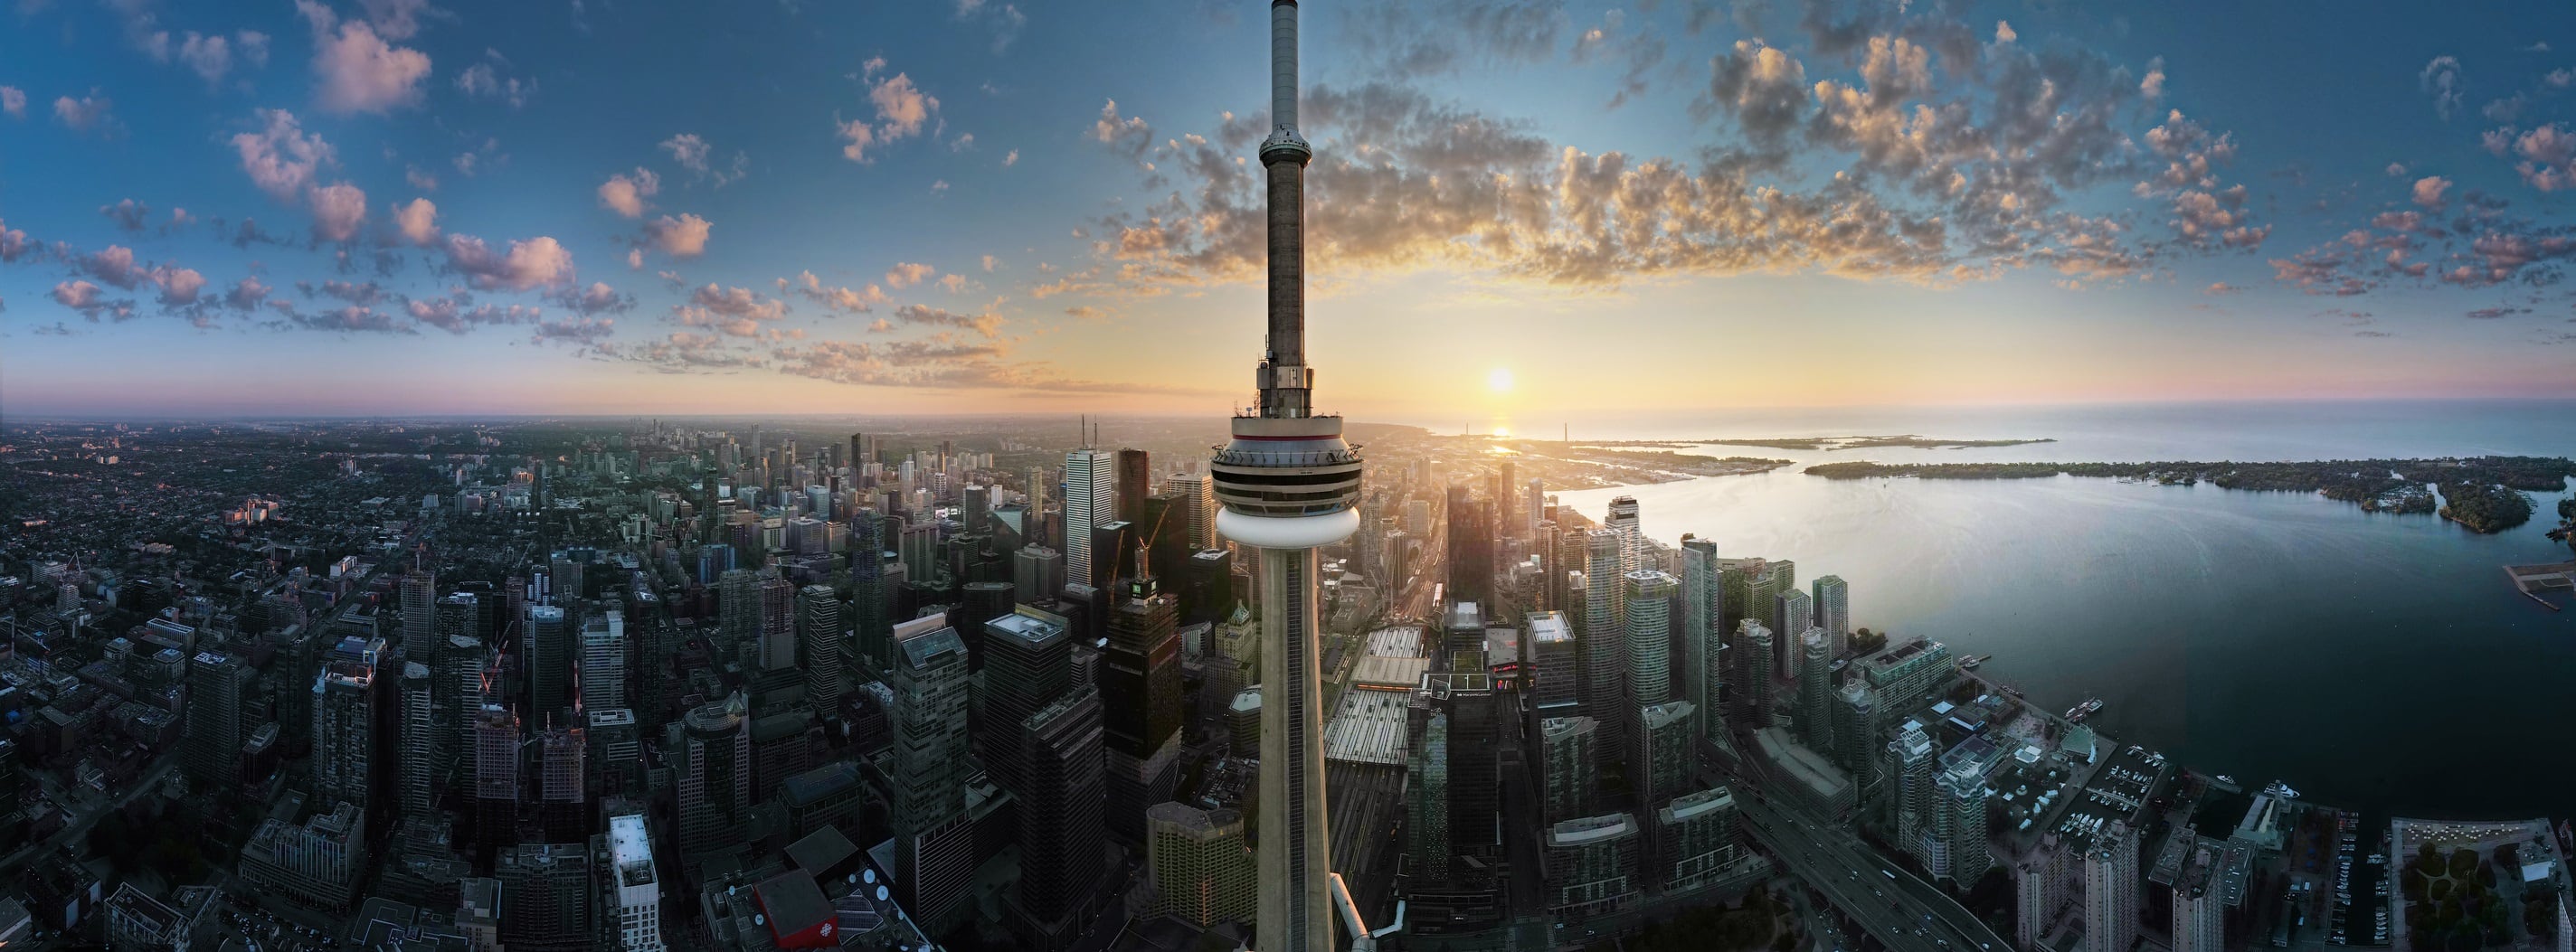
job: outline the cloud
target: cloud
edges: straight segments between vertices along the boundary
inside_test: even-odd
[[[644,226],[646,238],[657,250],[674,257],[696,257],[704,252],[711,229],[711,223],[697,215],[684,213],[676,219],[666,215]]]
[[[1773,154],[1786,150],[1786,138],[1804,116],[1808,100],[1805,67],[1786,52],[1756,39],[1739,40],[1711,61],[1711,79],[1704,98],[1696,108],[1703,114],[1722,114],[1732,117],[1739,129],[1758,151]]]
[[[687,303],[672,306],[672,315],[684,326],[708,328],[724,335],[736,337],[758,337],[762,334],[760,322],[781,320],[787,313],[787,302],[759,294],[747,288],[726,288],[709,283],[697,289]]]
[[[404,242],[421,247],[430,247],[434,245],[440,233],[436,223],[437,210],[434,204],[425,198],[415,198],[410,203],[394,206],[393,218],[397,233]]]
[[[658,148],[671,154],[674,161],[698,179],[712,179],[714,186],[720,188],[747,176],[749,158],[746,152],[737,151],[728,168],[715,168],[711,162],[713,147],[697,134],[683,133],[659,143]]]
[[[405,171],[405,180],[408,185],[416,189],[427,191],[435,191],[440,183],[435,174],[417,167],[407,165]]]
[[[2576,134],[2561,124],[2554,123],[2524,132],[2512,142],[2512,152],[2519,160],[2514,168],[2525,183],[2543,192],[2576,188]]]
[[[230,140],[241,161],[242,167],[255,185],[279,201],[292,203],[301,197],[313,180],[318,168],[336,161],[335,151],[316,133],[303,133],[293,113],[284,110],[259,109],[254,113],[262,124],[262,131],[238,133]]]
[[[581,315],[587,316],[608,313],[622,313],[631,309],[636,302],[631,295],[620,293],[604,283],[595,282],[585,287],[569,288],[553,299],[559,304]]]
[[[412,38],[419,30],[421,20],[449,16],[446,12],[434,7],[426,0],[359,0],[359,5],[376,32],[386,39],[398,41]]]
[[[130,290],[149,279],[150,268],[139,265],[132,249],[116,245],[110,245],[101,251],[79,258],[74,265],[81,271],[121,289]]]
[[[946,390],[1002,390],[1032,393],[1150,393],[1205,395],[1204,391],[1140,383],[1101,381],[1064,377],[1037,363],[1008,361],[1006,349],[998,343],[959,340],[943,333],[928,339],[868,342],[826,341],[774,348],[761,365],[774,364],[782,373],[851,385]]]
[[[2438,214],[2446,208],[2445,193],[2453,184],[2449,179],[2438,176],[2429,176],[2417,180],[2412,186],[2411,195],[2413,202]]]
[[[975,145],[975,136],[971,133],[964,133],[952,140],[949,147],[952,152],[964,152],[973,149]]]
[[[2231,285],[2225,282],[2215,282],[2204,288],[2204,293],[2211,295],[2223,295],[2241,293],[2244,289],[2239,286]]]
[[[805,271],[792,281],[782,280],[782,284],[793,284],[798,293],[831,309],[853,314],[871,312],[875,306],[889,304],[892,300],[879,286],[872,284],[860,289],[826,286],[811,271]]]
[[[614,174],[596,190],[599,202],[603,206],[628,219],[639,219],[645,211],[645,199],[658,193],[660,184],[658,175],[639,166],[632,177],[622,173]]]
[[[391,46],[371,22],[362,20],[340,21],[334,11],[314,0],[296,0],[297,11],[311,24],[316,50],[311,66],[318,82],[318,104],[327,113],[342,115],[358,113],[384,114],[394,109],[418,105],[422,98],[422,84],[431,71],[431,57],[415,49]]]
[[[292,325],[314,330],[351,333],[417,334],[411,326],[400,323],[391,315],[366,307],[352,305],[315,314],[289,313],[288,318]]]
[[[1473,65],[1515,66],[1545,61],[1562,45],[1562,35],[1573,27],[1561,0],[1397,0],[1356,6],[1342,14],[1337,45],[1355,58],[1362,71],[1375,78],[1402,80],[1454,72]]]
[[[904,73],[885,79],[874,79],[875,72],[883,67],[882,59],[872,59],[866,71],[871,78],[868,96],[875,117],[873,126],[870,120],[834,120],[837,135],[844,141],[842,153],[849,161],[865,164],[872,161],[868,151],[918,134],[939,109],[939,100],[921,91]]]
[[[884,277],[885,284],[898,289],[909,287],[929,278],[937,272],[933,266],[920,263],[905,262],[896,264]]]
[[[463,294],[457,294],[445,298],[413,299],[405,301],[405,312],[417,322],[458,335],[465,334],[480,326],[487,326],[536,323],[542,319],[542,308],[516,304],[506,306],[491,304],[468,306],[471,302]]]
[[[2530,313],[2531,309],[2523,307],[2511,307],[2499,306],[2470,310],[2462,316],[2472,319],[2497,319],[2526,313]]]
[[[963,22],[980,22],[992,32],[991,51],[997,55],[1006,49],[1025,25],[1025,17],[1016,5],[1011,3],[993,3],[986,0],[955,0],[956,19]]]
[[[566,342],[584,346],[595,346],[606,341],[613,335],[615,324],[614,318],[600,317],[575,317],[560,320],[542,321],[535,326],[531,339],[537,343]]]
[[[218,87],[231,69],[233,59],[230,41],[221,35],[203,36],[194,31],[187,31],[177,56],[210,87]]]
[[[14,263],[32,250],[37,250],[38,246],[28,240],[27,233],[21,229],[11,229],[6,227],[5,220],[0,220],[0,263]]]
[[[49,295],[57,304],[77,312],[89,321],[98,322],[104,315],[120,321],[133,316],[133,301],[108,300],[100,287],[85,280],[73,280],[55,284]]]
[[[159,300],[163,305],[171,307],[182,307],[196,303],[208,282],[201,273],[193,269],[175,268],[158,273],[158,284],[163,288]]]
[[[113,205],[101,206],[98,212],[112,221],[118,229],[129,232],[139,232],[143,230],[151,209],[146,205],[128,197]]]
[[[2408,168],[2403,163],[2391,162],[2384,170],[2386,175],[2390,177],[2401,177],[2407,174]]]
[[[1153,130],[1143,118],[1134,116],[1122,116],[1114,99],[1106,100],[1094,124],[1091,135],[1097,141],[1114,147],[1133,155],[1141,155],[1153,140]]]
[[[894,311],[894,319],[900,324],[951,328],[971,331],[987,339],[996,338],[1003,320],[998,316],[990,313],[969,315],[924,305],[907,305]]]
[[[1015,165],[1019,158],[1019,151],[1015,149],[1008,151],[1002,162],[1003,167],[1011,167]]]
[[[571,280],[573,272],[571,253],[550,236],[512,241],[506,254],[492,252],[481,238],[452,233],[446,238],[447,266],[454,272],[464,276],[477,288],[491,289],[530,290],[539,287],[559,286]]]
[[[2437,114],[2444,120],[2450,119],[2463,104],[2465,93],[2465,80],[2457,57],[2445,55],[2433,58],[2419,73],[2419,84],[2423,90],[2433,96]]]
[[[513,109],[523,108],[529,95],[535,92],[536,86],[534,80],[524,81],[514,76],[502,76],[492,62],[477,62],[459,73],[455,83],[456,88],[472,98],[501,100]]]
[[[980,263],[982,270],[988,273],[995,271],[999,260],[993,255],[987,254],[980,257]]]
[[[313,211],[313,231],[318,240],[337,242],[349,240],[356,236],[367,215],[367,200],[364,191],[345,182],[313,187],[308,195]]]
[[[58,98],[54,104],[55,115],[65,125],[77,132],[85,133],[95,129],[105,133],[113,132],[116,126],[112,113],[113,102],[93,88],[88,95],[78,99],[67,95]]]
[[[0,86],[0,113],[4,113],[14,119],[25,119],[27,97],[24,91],[12,86]]]
[[[263,283],[254,275],[243,278],[224,294],[223,303],[226,307],[243,311],[253,310],[269,299],[273,291],[271,287]]]

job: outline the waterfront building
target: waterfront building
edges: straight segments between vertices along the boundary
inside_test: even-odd
[[[2123,822],[2116,820],[2097,834],[2084,856],[2084,933],[2083,952],[2127,952],[2137,943],[2140,895],[2138,834]]]
[[[1643,839],[1632,817],[1622,812],[1563,820],[1550,826],[1544,837],[1547,906],[1551,916],[1573,918],[1618,911],[1641,894],[1635,875]]]
[[[1830,716],[1832,690],[1829,683],[1830,643],[1822,629],[1810,627],[1799,637],[1798,645],[1801,656],[1797,712],[1800,737],[1809,749],[1822,753],[1833,752],[1835,737]]]
[[[1774,716],[1773,632],[1756,620],[1748,618],[1741,623],[1736,638],[1737,647],[1742,656],[1736,668],[1738,683],[1733,695],[1740,709],[1746,713],[1753,730],[1765,729],[1772,724]]]
[[[1739,833],[1739,809],[1728,787],[1719,786],[1675,797],[1657,810],[1658,873],[1663,890],[1668,894],[1681,893],[1710,884],[1742,857]]]
[[[1598,772],[1595,750],[1598,720],[1584,716],[1548,717],[1540,722],[1540,763],[1543,774],[1543,822],[1550,824],[1566,819],[1592,815]]]
[[[1799,638],[1814,625],[1811,601],[1804,592],[1790,588],[1775,595],[1771,617],[1765,624],[1779,637],[1790,639],[1790,649],[1783,673],[1791,681],[1801,681],[1804,671],[1805,653],[1799,649]]]
[[[1698,744],[1690,732],[1692,709],[1688,702],[1676,701],[1639,708],[1637,729],[1634,733],[1637,749],[1630,763],[1629,775],[1640,802],[1659,803],[1681,793],[1696,773]]]
[[[1852,632],[1848,599],[1848,586],[1839,575],[1828,575],[1817,578],[1811,583],[1814,620],[1816,626],[1825,630],[1832,643],[1832,657],[1841,657],[1847,650],[1849,637]]]

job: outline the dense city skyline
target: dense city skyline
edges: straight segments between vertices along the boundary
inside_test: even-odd
[[[679,12],[572,5],[522,9],[405,0],[202,8],[125,1],[16,4],[0,46],[1,327],[11,359],[0,393],[15,414],[751,413],[822,404],[893,413],[1061,410],[1216,416],[1249,399],[1260,252],[1251,146],[1264,126],[1256,46],[1261,18],[1208,2],[1100,16],[983,0],[868,10],[804,3]],[[1422,3],[1317,8],[1306,126],[1314,141],[1315,352],[1329,356],[1332,408],[1366,418],[1489,421],[1617,408],[1628,401],[1565,367],[1614,364],[1643,379],[1713,379],[1687,400],[1710,406],[2570,395],[2565,191],[2576,172],[2576,40],[2512,5],[2365,17],[2291,4],[2225,12],[2223,31],[2188,13],[2116,16],[2015,5]],[[244,388],[241,367],[293,367]],[[1841,369],[1813,380],[1820,350]]]

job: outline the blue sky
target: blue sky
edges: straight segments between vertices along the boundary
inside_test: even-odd
[[[0,396],[18,413],[979,411],[1065,409],[1218,413],[1244,397],[1260,335],[1254,141],[1265,125],[1263,5],[966,3],[180,3],[15,0],[0,39]],[[2559,5],[1729,3],[1410,2],[1306,5],[1313,349],[1327,403],[1356,414],[1433,421],[1617,413],[1630,406],[2576,394],[2576,312],[2562,283],[2576,164],[2576,14]]]

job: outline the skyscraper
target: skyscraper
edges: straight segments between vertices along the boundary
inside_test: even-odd
[[[997,728],[983,733],[987,772],[1006,789],[1018,791],[1021,770],[1020,735],[1014,727],[1065,694],[1072,686],[1070,629],[1066,618],[1023,605],[1011,614],[986,621],[984,717]]]
[[[1681,612],[1679,620],[1684,656],[1681,661],[1682,697],[1695,707],[1694,735],[1704,739],[1716,729],[1723,683],[1724,645],[1720,623],[1722,600],[1714,541],[1686,535],[1681,542],[1683,572],[1680,581]]]
[[[2123,822],[2115,821],[2096,835],[2084,856],[2084,952],[2124,952],[2137,942],[2140,890],[2137,834]]]
[[[963,640],[949,627],[944,614],[934,614],[897,625],[893,631],[897,656],[893,681],[896,784],[892,814],[897,842],[897,884],[905,890],[904,905],[930,934],[941,934],[957,923],[966,910],[974,862],[973,825],[966,811],[965,785],[971,765],[968,749],[968,661]]]
[[[480,705],[473,723],[474,751],[473,771],[474,809],[470,817],[478,850],[485,853],[517,840],[516,820],[519,791],[521,721],[507,708],[487,702]]]
[[[629,648],[623,610],[609,610],[585,619],[583,623],[579,695],[585,711],[628,707],[627,676]]]
[[[1540,722],[1540,768],[1543,772],[1543,823],[1550,824],[1566,819],[1591,815],[1594,802],[1594,788],[1598,774],[1594,749],[1597,736],[1597,721],[1588,716],[1546,718]]]
[[[1642,533],[1638,500],[1631,496],[1621,496],[1611,499],[1603,523],[1603,528],[1618,534],[1621,540],[1620,574],[1646,567],[1641,564],[1645,546],[1645,539]]]
[[[1747,713],[1751,729],[1758,730],[1771,725],[1774,707],[1772,671],[1775,645],[1772,632],[1753,619],[1743,620],[1737,635],[1737,644],[1743,656],[1736,668],[1739,682],[1734,693],[1739,708]]]
[[[1801,677],[1805,656],[1794,643],[1813,625],[1812,604],[1806,592],[1789,589],[1775,595],[1771,618],[1765,623],[1778,637],[1792,639],[1792,644],[1788,646],[1791,656],[1784,675],[1794,680]]]
[[[434,654],[439,640],[436,622],[436,582],[434,573],[428,569],[416,566],[403,576],[400,593],[400,609],[402,646],[407,659],[425,662]]]
[[[796,641],[803,655],[806,700],[816,711],[826,713],[838,711],[842,688],[844,618],[840,598],[829,585],[809,585],[798,591],[797,602],[798,631]]]
[[[1179,758],[1182,678],[1177,599],[1161,591],[1157,580],[1144,571],[1142,547],[1138,548],[1137,574],[1124,578],[1108,620],[1108,643],[1101,655],[1108,769],[1108,829],[1130,841],[1142,841],[1145,812],[1151,805],[1169,799],[1177,778],[1175,770]]]
[[[1659,705],[1670,699],[1670,606],[1679,584],[1673,576],[1659,571],[1641,569],[1630,573],[1623,579],[1623,600],[1628,606],[1625,633],[1632,706]]]
[[[1174,801],[1155,805],[1148,813],[1147,866],[1157,894],[1150,909],[1154,915],[1171,914],[1202,928],[1224,922],[1250,922],[1256,911],[1255,867],[1247,849],[1243,817],[1233,809],[1204,810]]]
[[[614,931],[616,952],[662,952],[666,948],[660,927],[661,890],[644,814],[630,813],[610,816],[603,867],[613,878],[603,891],[602,917]]]
[[[572,699],[571,685],[575,662],[564,608],[552,605],[531,605],[526,610],[526,635],[524,640],[531,719],[540,718],[570,706]]]
[[[1802,658],[1797,706],[1798,726],[1802,739],[1812,751],[1832,752],[1835,739],[1830,716],[1830,688],[1828,678],[1830,642],[1821,629],[1811,627],[1800,636],[1798,645]]]
[[[1851,631],[1847,584],[1837,574],[1816,578],[1812,583],[1812,605],[1816,627],[1823,628],[1831,642],[1832,657],[1840,657],[1846,649]]]
[[[757,572],[750,569],[736,568],[722,573],[716,583],[718,589],[719,636],[715,641],[718,654],[730,659],[741,644],[757,643],[761,624],[760,580]]]
[[[400,748],[398,753],[399,771],[396,800],[401,814],[406,819],[434,819],[434,787],[438,769],[445,763],[438,758],[438,746],[432,737],[436,727],[435,687],[431,667],[419,661],[403,663],[400,684],[399,720]]]
[[[1115,454],[1089,446],[1086,438],[1086,445],[1067,453],[1064,480],[1063,518],[1065,571],[1067,582],[1106,587],[1109,583],[1110,567],[1094,565],[1098,549],[1094,531],[1103,524],[1116,520]]]
[[[1641,803],[1661,803],[1687,791],[1697,767],[1697,745],[1689,731],[1692,711],[1686,701],[1640,707],[1635,735],[1636,749],[1630,772]]]
[[[189,691],[183,739],[185,771],[198,790],[229,790],[238,779],[238,760],[242,744],[239,717],[242,694],[240,683],[241,660],[221,652],[201,651],[193,658],[188,675]]]
[[[1200,551],[1219,547],[1215,531],[1216,507],[1212,482],[1204,473],[1174,473],[1165,477],[1164,486],[1167,491],[1177,491],[1186,502],[1187,528],[1186,542],[1191,550]]]
[[[750,721],[744,696],[737,694],[708,702],[688,711],[681,722],[668,725],[664,756],[672,763],[678,810],[680,846],[683,856],[720,849],[739,835],[734,824],[746,820],[750,805],[751,761]]]
[[[1473,498],[1465,484],[1451,484],[1446,496],[1448,600],[1459,603],[1472,602],[1490,608],[1493,591],[1494,525],[1490,510],[1485,504]]]
[[[379,733],[379,706],[382,701],[376,686],[376,661],[384,651],[383,639],[363,643],[352,637],[326,659],[313,685],[312,725],[313,755],[311,761],[314,803],[322,806],[344,801],[358,807],[363,814],[370,810],[373,790],[383,779],[376,753],[380,744],[391,741]]]
[[[1142,449],[1126,448],[1115,452],[1115,518],[1133,523],[1145,524],[1144,502],[1154,488],[1148,452]]]
[[[1581,645],[1583,690],[1582,711],[1600,722],[1599,754],[1607,765],[1626,756],[1626,727],[1633,718],[1633,708],[1627,701],[1630,671],[1628,665],[1621,560],[1621,535],[1606,528],[1584,532],[1585,553]]]
[[[1009,727],[1021,733],[1022,768],[1016,790],[1020,823],[1021,878],[1015,902],[1013,929],[1023,948],[1054,950],[1064,948],[1080,935],[1081,912],[1087,899],[1099,893],[1105,835],[1105,806],[1102,710],[1098,689],[1083,684]]]
[[[1312,402],[1314,375],[1305,360],[1302,221],[1303,171],[1313,152],[1298,133],[1297,10],[1295,0],[1273,0],[1271,7],[1272,131],[1258,148],[1267,183],[1268,241],[1267,353],[1256,369],[1258,412],[1234,417],[1231,440],[1211,461],[1219,499],[1218,532],[1231,540],[1260,550],[1258,601],[1263,629],[1264,697],[1258,802],[1260,905],[1255,946],[1268,952],[1324,952],[1334,945],[1328,824],[1325,805],[1321,678],[1319,668],[1319,546],[1338,542],[1355,532],[1362,463],[1358,452],[1342,439],[1340,417],[1315,414]]]

